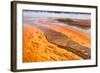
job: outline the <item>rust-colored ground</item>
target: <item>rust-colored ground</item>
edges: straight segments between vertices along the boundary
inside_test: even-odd
[[[62,26],[58,25],[43,25],[48,28],[62,33],[69,37],[74,41],[78,43],[83,46],[90,48],[91,44],[90,46],[91,40],[90,36],[85,33],[78,31],[76,29],[69,27],[66,28]]]
[[[63,48],[58,47],[58,46],[53,44],[49,42],[48,41],[45,36],[43,32],[44,31],[42,31],[38,28],[33,25],[27,24],[23,24],[23,60],[24,64],[26,62],[38,62],[53,61],[57,61],[72,60],[82,60],[82,58],[75,54],[66,50]]]

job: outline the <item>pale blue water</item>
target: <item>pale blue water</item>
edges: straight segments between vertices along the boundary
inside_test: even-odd
[[[35,22],[35,21],[33,18],[29,18],[25,19],[24,17],[23,22],[23,23],[27,23],[31,24]]]
[[[52,23],[57,22],[55,18],[65,18],[78,19],[91,19],[91,14],[89,13],[85,14],[87,13],[83,14],[85,13],[55,13],[41,12],[27,11],[23,11],[23,23],[34,24],[35,24],[36,21],[41,20],[46,23]],[[71,26],[74,28],[78,30],[88,34],[89,36],[91,34],[91,30],[90,29],[86,30],[87,29],[81,29],[77,27]],[[32,18],[27,18],[27,17],[31,17]],[[26,17],[26,18],[25,19],[25,17]],[[49,17],[49,18],[48,19],[48,17]],[[50,17],[51,17],[51,18],[50,19]],[[54,18],[54,19],[53,20],[53,18]],[[68,26],[69,26],[69,25],[68,24]]]
[[[23,16],[27,16],[26,17],[28,16],[33,17],[37,17],[41,18],[46,17],[55,17],[62,18],[66,18],[79,19],[91,19],[91,13],[86,13],[72,12],[65,12],[67,13],[62,12],[58,13],[60,12],[56,13],[54,12],[40,11],[36,11],[28,10],[24,10],[23,12]]]
[[[35,18],[34,17],[32,18],[23,18],[23,23],[33,24],[34,23],[39,20],[41,20],[45,23],[52,23],[59,22],[55,19],[52,19],[48,18],[50,19],[46,18],[37,18],[39,17]]]

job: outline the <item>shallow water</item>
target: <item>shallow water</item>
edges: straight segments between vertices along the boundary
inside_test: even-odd
[[[59,22],[55,19],[45,18],[24,18],[23,21],[23,23],[28,24],[37,24],[37,21],[40,25],[40,23],[44,24],[42,23],[46,24],[50,24],[59,25],[66,27],[66,28],[69,27],[73,28],[81,32],[83,32],[90,36],[91,34],[91,29],[89,27],[88,29],[82,28],[75,26],[63,23]]]

